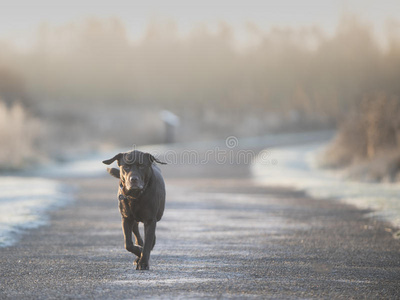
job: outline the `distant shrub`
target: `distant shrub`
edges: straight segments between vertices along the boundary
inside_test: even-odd
[[[383,93],[375,93],[364,98],[354,112],[350,114],[346,120],[341,124],[336,137],[324,154],[323,164],[328,167],[344,167],[362,163],[364,172],[372,174],[374,179],[381,179],[387,175],[393,179],[400,170],[400,101],[398,97],[390,97]],[[380,170],[376,170],[378,165]],[[375,163],[379,160],[379,164]]]
[[[36,162],[39,156],[36,150],[35,144],[40,136],[41,126],[40,121],[32,117],[20,103],[15,103],[9,107],[0,99],[0,169],[17,169],[22,168],[31,163]]]
[[[1,101],[8,105],[12,104],[16,100],[14,99],[19,99],[20,103],[26,104],[27,102],[28,95],[27,95],[24,81],[21,75],[13,69],[13,67],[9,68],[5,68],[2,66],[0,66],[0,97]]]
[[[379,151],[395,148],[400,146],[400,100],[396,97],[388,97],[385,93],[381,93],[374,96],[364,98],[362,105],[362,120],[365,125],[366,147],[366,155],[368,159],[373,159]]]

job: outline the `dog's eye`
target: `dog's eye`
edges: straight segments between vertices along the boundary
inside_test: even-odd
[[[125,166],[122,168],[126,171],[129,171],[130,169],[130,167],[129,166]]]
[[[144,169],[146,167],[143,165],[139,165],[139,167],[138,165],[139,169]]]

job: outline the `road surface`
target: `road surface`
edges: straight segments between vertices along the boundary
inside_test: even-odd
[[[322,201],[309,198],[302,193],[280,188],[267,188],[257,185],[252,179],[246,165],[223,166],[211,163],[203,165],[174,165],[162,166],[167,186],[167,205],[164,217],[157,225],[157,243],[150,258],[150,271],[136,271],[133,265],[134,256],[125,250],[116,199],[117,181],[106,174],[100,178],[66,178],[62,181],[77,188],[76,201],[71,205],[52,213],[50,224],[28,232],[15,246],[0,249],[0,299],[190,299],[195,298],[232,299],[400,299],[400,241],[393,239],[392,234],[395,229],[386,224],[365,217],[366,212],[334,201]]]

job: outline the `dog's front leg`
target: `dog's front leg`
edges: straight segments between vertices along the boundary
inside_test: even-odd
[[[134,254],[139,257],[141,256],[142,248],[133,244],[132,237],[132,230],[134,225],[134,221],[132,219],[123,217],[122,220],[122,227],[124,236],[125,246],[126,250]]]
[[[137,265],[137,269],[142,270],[148,270],[149,268],[149,259],[151,250],[153,246],[154,237],[155,237],[156,224],[156,220],[151,220],[153,221],[147,222],[144,225],[145,233],[145,237],[143,249],[141,257]]]
[[[135,237],[135,245],[143,246],[143,241],[140,234],[138,226],[138,222],[134,222],[133,225],[133,233]]]

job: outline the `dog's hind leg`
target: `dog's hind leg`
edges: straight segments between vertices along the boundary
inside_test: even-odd
[[[135,244],[141,246],[143,246],[143,241],[139,231],[138,224],[138,222],[134,222],[133,224],[133,228],[132,230],[135,237]]]

